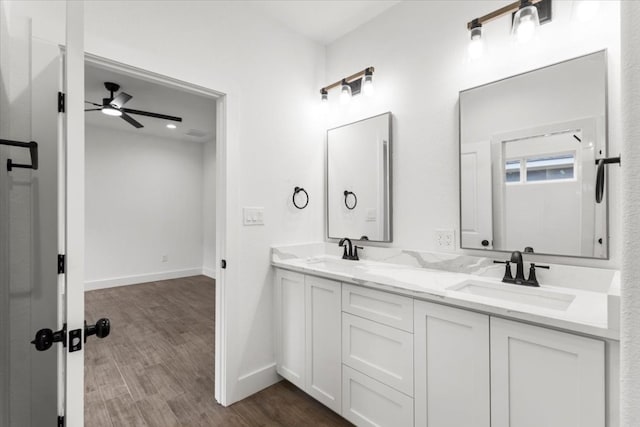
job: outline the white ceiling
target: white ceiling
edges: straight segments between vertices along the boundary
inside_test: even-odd
[[[329,44],[367,22],[399,2],[399,0],[390,1],[384,0],[309,0],[303,1],[277,0],[249,2],[261,11],[298,33],[308,37],[322,44]]]
[[[85,112],[86,124],[106,128],[132,132],[144,135],[160,137],[181,141],[206,142],[215,140],[215,100],[127,75],[87,65],[85,69],[85,99],[100,104],[103,98],[108,97],[109,93],[104,86],[104,82],[113,82],[121,85],[121,90],[133,97],[124,107],[129,108],[180,117],[184,118],[182,122],[175,122],[138,115],[130,115],[145,127],[137,129],[119,117],[106,116],[99,111]],[[204,136],[192,136],[186,135],[191,129],[203,132]],[[172,130],[166,127],[167,122],[176,124],[177,128]],[[89,104],[85,104],[85,108],[98,108]]]

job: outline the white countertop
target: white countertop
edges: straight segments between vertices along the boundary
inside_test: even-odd
[[[478,275],[453,272],[366,260],[350,261],[329,255],[293,258],[272,257],[272,266],[311,275],[319,276],[347,283],[369,287],[421,299],[450,305],[519,320],[608,339],[619,340],[619,331],[608,327],[607,302],[607,293],[572,288],[542,285],[538,288],[503,283],[498,279]],[[458,287],[466,282],[478,283],[500,291],[504,289],[509,293],[517,293],[519,302],[467,293],[452,289]],[[573,299],[566,309],[543,307],[535,304],[538,294],[565,299]]]

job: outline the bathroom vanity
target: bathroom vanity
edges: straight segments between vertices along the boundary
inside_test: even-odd
[[[275,309],[277,373],[358,426],[579,426],[583,427],[617,425],[619,331],[609,326],[610,289],[615,289],[619,279],[616,271],[555,265],[540,275],[543,285],[537,289],[500,282],[503,267],[494,265],[491,260],[475,257],[422,253],[386,248],[367,248],[370,259],[358,261],[341,260],[335,244],[315,244],[273,248],[272,263],[275,268]],[[555,282],[572,277],[564,287]]]

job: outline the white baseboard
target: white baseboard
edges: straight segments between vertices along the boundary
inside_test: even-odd
[[[206,276],[213,279],[216,279],[216,270],[212,268],[204,267],[202,269],[202,275]]]
[[[237,383],[236,389],[229,405],[241,400],[278,382],[281,380],[276,371],[276,363],[272,363],[256,370],[240,376]]]
[[[85,282],[85,291],[137,284],[163,280],[174,279],[204,274],[203,269],[202,267],[196,268],[168,271],[148,274],[127,276],[91,281]]]

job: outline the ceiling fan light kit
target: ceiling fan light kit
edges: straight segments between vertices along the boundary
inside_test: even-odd
[[[94,111],[100,111],[107,116],[120,117],[127,122],[136,128],[145,127],[130,115],[131,114],[178,122],[182,122],[182,118],[163,114],[125,108],[124,105],[132,99],[132,96],[122,91],[116,95],[114,94],[120,90],[120,85],[112,82],[105,82],[104,86],[110,93],[109,97],[102,99],[102,104],[95,103],[90,101],[84,101],[99,108],[86,109],[85,112]],[[174,129],[175,125],[171,128],[168,124],[167,128]]]

